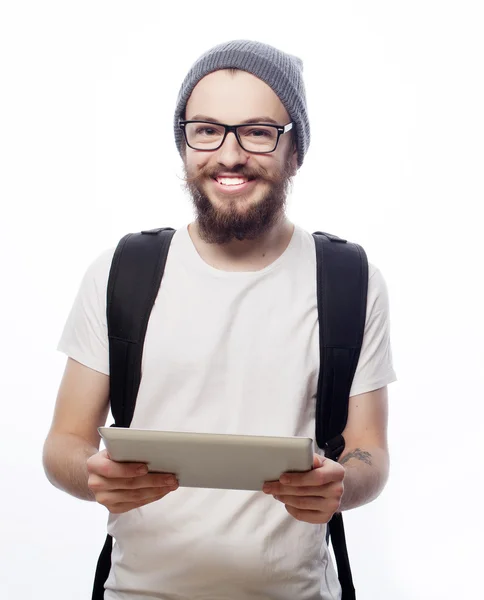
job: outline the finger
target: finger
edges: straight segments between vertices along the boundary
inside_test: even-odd
[[[327,499],[319,497],[309,496],[304,497],[300,496],[278,496],[274,498],[287,506],[290,506],[297,509],[324,512],[333,514],[339,510],[340,506],[340,498],[333,498]]]
[[[89,476],[88,485],[92,491],[113,490],[122,490],[146,488],[161,487],[169,485],[173,485],[177,483],[176,477],[170,474],[149,474],[144,476],[125,478],[105,478],[93,474]]]
[[[158,488],[143,488],[131,490],[123,490],[103,491],[95,495],[97,502],[106,506],[109,507],[122,504],[139,504],[147,500],[147,499],[156,497],[159,495],[163,495],[178,488],[178,484],[173,486],[165,486]]]
[[[109,509],[111,513],[115,514],[119,514],[127,512],[134,509],[142,507],[157,501],[165,497],[174,490],[168,490],[170,491],[165,491],[154,496],[147,498],[143,501],[135,503],[121,503],[114,505]]]
[[[275,482],[277,483],[271,483],[268,487],[264,486],[264,492],[273,496],[323,496],[327,493],[325,490],[326,486],[322,485],[318,486],[312,485],[302,486],[298,487],[284,484]]]
[[[286,486],[279,483],[274,483],[270,485],[270,491],[266,493],[276,496],[290,495],[299,496],[316,496],[325,498],[329,498],[342,495],[344,490],[343,482],[335,482],[319,486],[302,486],[298,487],[294,486]]]
[[[291,506],[286,506],[286,511],[297,520],[313,524],[322,524],[327,523],[331,519],[332,515],[328,513],[324,513],[320,511],[298,509]]]
[[[94,474],[107,478],[128,478],[146,475],[148,472],[148,468],[146,464],[142,463],[123,463],[114,461],[109,458],[107,451],[103,450],[88,459],[87,464],[88,472]]]
[[[276,495],[275,499],[284,504],[295,508],[307,510],[315,510],[320,511],[324,509],[325,498],[314,496],[305,496],[283,495]]]
[[[325,461],[327,460],[326,457],[320,455],[315,453],[313,456],[313,469],[316,469],[322,467]]]
[[[141,488],[146,487],[146,488],[153,487],[159,487],[176,485],[178,481],[175,475],[171,474],[166,474],[150,473],[146,475],[134,478],[126,479],[126,483],[133,489]]]
[[[165,488],[151,488],[151,490],[144,490],[144,493],[134,493],[133,491],[121,493],[115,492],[108,492],[97,496],[96,500],[107,508],[112,512],[125,512],[128,506],[132,507],[140,506],[165,496],[177,488]],[[122,510],[118,511],[118,510],[116,510],[122,506]]]

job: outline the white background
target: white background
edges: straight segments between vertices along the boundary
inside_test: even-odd
[[[181,162],[173,142],[172,117],[178,88],[189,67],[200,54],[217,43],[240,37],[261,40],[303,57],[313,139],[308,156],[297,178],[289,208],[290,218],[307,229],[329,231],[361,243],[386,277],[391,297],[394,358],[399,382],[391,386],[390,438],[392,459],[392,477],[382,496],[371,505],[346,514],[348,542],[359,600],[445,600],[477,597],[482,591],[482,429],[483,409],[482,230],[484,142],[483,10],[481,1],[435,1],[257,2],[59,1],[18,1],[3,2],[0,10],[1,334],[1,393],[0,597],[7,599],[85,600],[90,594],[94,566],[104,538],[105,508],[73,499],[50,486],[42,471],[41,456],[65,359],[55,348],[82,275],[92,259],[128,232],[158,226],[180,227],[192,217],[190,203],[181,190]]]

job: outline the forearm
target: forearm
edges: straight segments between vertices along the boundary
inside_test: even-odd
[[[388,478],[389,468],[389,459],[388,454],[384,449],[377,447],[372,448],[350,448],[345,451],[340,458],[339,463],[345,467],[344,490],[340,510],[341,511],[352,509],[370,502],[376,498],[384,488]]]
[[[43,458],[44,469],[48,479],[54,486],[78,498],[86,500],[93,501],[94,496],[88,487],[88,480],[87,461],[90,457],[98,452],[98,448],[78,436],[71,434],[50,433],[44,445]]]

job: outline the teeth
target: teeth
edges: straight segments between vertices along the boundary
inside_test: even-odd
[[[231,186],[236,185],[244,184],[248,180],[241,178],[226,178],[220,177],[222,178],[217,178],[217,181],[223,185]]]

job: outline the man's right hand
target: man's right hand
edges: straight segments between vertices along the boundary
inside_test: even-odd
[[[111,460],[106,450],[102,450],[88,459],[87,466],[89,475],[88,486],[98,503],[103,504],[112,514],[119,514],[148,504],[160,499],[178,488],[178,483],[174,475],[155,473],[149,473],[146,465],[142,463],[121,463]]]

